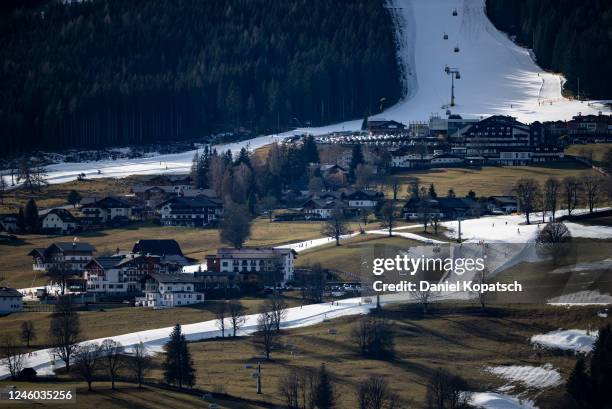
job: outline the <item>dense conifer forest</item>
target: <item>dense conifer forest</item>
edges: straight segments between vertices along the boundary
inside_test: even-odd
[[[580,96],[595,99],[612,99],[612,82],[609,77],[612,66],[612,1],[605,0],[487,0],[487,14],[498,29],[516,36],[518,42],[533,49],[537,57],[538,63],[543,68],[563,73],[567,79],[566,87],[576,96],[578,91],[578,77],[580,81]]]
[[[379,112],[382,97],[386,106],[398,100],[401,91],[391,17],[382,0],[355,1],[303,0],[270,1],[264,0],[131,0],[97,0],[72,3],[28,0],[21,3],[10,0],[0,8],[0,140],[4,156],[35,149],[61,149],[67,147],[92,147],[196,138],[212,133],[246,128],[252,132],[272,132],[306,124],[319,125]]]

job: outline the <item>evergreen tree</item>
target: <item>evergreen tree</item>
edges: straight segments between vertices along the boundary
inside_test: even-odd
[[[590,371],[592,388],[592,395],[594,407],[601,408],[605,408],[610,402],[610,385],[612,385],[612,326],[609,324],[599,330],[597,339],[594,344],[591,359]]]
[[[199,164],[200,158],[198,152],[196,151],[192,159],[192,163],[190,169],[190,175],[193,182],[194,187],[198,188],[199,172]]]
[[[335,397],[332,383],[329,375],[326,369],[325,364],[322,364],[319,370],[318,374],[318,378],[315,391],[314,392],[314,406],[318,409],[332,409],[336,407]]]
[[[304,142],[303,149],[304,160],[306,164],[314,163],[318,163],[320,162],[318,150],[317,146],[312,135],[310,135],[305,138]]]
[[[71,190],[68,195],[67,200],[69,204],[73,205],[73,207],[77,207],[75,206],[80,203],[81,199],[81,195],[75,190]]]
[[[587,409],[590,396],[591,384],[589,376],[586,372],[586,368],[585,361],[583,356],[579,356],[578,360],[567,381],[566,386],[566,391],[574,400],[578,407]]]
[[[608,67],[612,66],[612,50],[610,37],[607,33],[612,25],[612,3],[608,1],[551,1],[511,0],[486,0],[486,11],[488,16],[496,27],[516,37],[517,42],[533,49],[539,66],[552,71],[562,72],[567,80],[563,87],[572,91],[576,97],[607,98],[612,92],[612,83],[609,79]],[[578,79],[580,83],[580,97],[578,93]],[[583,47],[587,42],[590,47]]]
[[[243,163],[252,169],[252,167],[248,150],[244,147],[242,147],[239,153],[239,155],[234,165],[237,166],[241,163]]]
[[[24,224],[27,231],[31,233],[34,233],[38,231],[40,226],[38,207],[34,199],[29,199],[25,207],[23,215],[24,219]]]
[[[352,153],[350,165],[349,170],[349,176],[353,181],[355,176],[355,171],[358,165],[365,163],[361,145],[362,144],[355,144],[352,149]]]
[[[195,370],[186,339],[182,333],[180,324],[176,324],[172,332],[168,341],[164,346],[165,356],[165,361],[163,364],[164,378],[167,383],[177,385],[180,389],[184,386],[193,386],[195,383]]]
[[[18,231],[23,232],[27,231],[26,230],[27,226],[24,213],[24,209],[25,208],[21,207],[19,209],[16,223]]]
[[[430,184],[428,192],[428,196],[433,199],[436,199],[437,197],[437,193],[433,184],[434,183]]]

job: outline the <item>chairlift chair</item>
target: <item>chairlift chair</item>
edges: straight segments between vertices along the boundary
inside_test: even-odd
[[[448,40],[448,34],[446,33],[444,33],[443,38],[444,40]]]
[[[457,53],[460,51],[458,44],[456,47],[455,45],[454,52]]]
[[[457,9],[454,9],[452,13],[453,16],[458,16],[458,14]]]

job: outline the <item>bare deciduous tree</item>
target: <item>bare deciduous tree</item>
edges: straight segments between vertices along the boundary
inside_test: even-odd
[[[388,383],[384,377],[375,374],[360,382],[358,387],[357,398],[359,409],[392,409],[399,408],[399,396],[392,391]]]
[[[467,409],[472,406],[468,405],[470,395],[465,392],[467,389],[467,384],[461,377],[451,374],[447,371],[439,368],[432,376],[429,382],[427,390],[425,408],[428,409]]]
[[[314,409],[314,398],[317,382],[316,377],[311,371],[292,368],[289,372],[279,380],[278,391],[288,408],[293,409]]]
[[[70,296],[62,296],[59,299],[54,312],[51,318],[50,325],[50,341],[54,354],[58,355],[65,364],[68,373],[70,369],[70,360],[76,348],[76,343],[79,337],[80,329],[79,317],[74,309]]]
[[[426,288],[421,289],[417,281],[417,287],[415,290],[410,292],[410,296],[415,300],[416,304],[422,308],[423,314],[427,314],[429,312],[430,304],[437,298],[437,294],[430,289]]]
[[[280,328],[287,315],[287,311],[288,305],[281,296],[277,292],[270,297],[265,301],[263,308],[270,312],[272,316],[274,327],[277,332],[280,331]]]
[[[581,180],[586,201],[590,213],[594,213],[593,212],[596,206],[601,199],[603,191],[604,184],[604,180],[601,176],[594,174],[590,174],[585,176]]]
[[[118,372],[123,365],[122,355],[124,354],[124,348],[121,343],[118,342],[111,339],[107,339],[102,342],[101,347],[101,351],[105,358],[106,368],[108,372],[109,378],[111,382],[111,388],[115,390],[115,382],[118,376]]]
[[[134,346],[131,360],[129,362],[129,366],[138,384],[139,388],[141,388],[144,381],[146,375],[151,367],[151,358],[148,354],[147,349],[143,342],[140,342]]]
[[[530,224],[530,214],[533,212],[540,195],[540,188],[538,183],[533,178],[522,178],[517,181],[513,190],[517,196],[520,208],[521,211],[525,213],[527,224]]]
[[[237,333],[244,324],[246,322],[246,318],[245,314],[246,310],[244,306],[238,301],[234,302],[230,302],[228,306],[228,310],[232,332],[232,336],[235,337],[237,336]]]
[[[326,278],[326,272],[323,268],[320,263],[314,263],[309,272],[301,274],[300,278],[302,289],[302,298],[316,302],[320,302],[322,301]]]
[[[226,337],[225,336],[226,321],[228,310],[226,301],[217,304],[214,309],[215,317],[215,323],[217,327],[221,332],[222,338]]]
[[[3,359],[4,357],[4,362],[10,374],[12,379],[16,379],[23,368],[24,357],[19,346],[15,340],[14,337],[8,334],[4,334],[2,338],[0,347],[1,349]]]
[[[340,246],[340,237],[348,232],[348,228],[345,219],[343,211],[340,207],[335,207],[332,211],[328,219],[323,223],[322,230],[322,234],[329,237],[333,237],[336,242],[336,246]]]
[[[394,335],[390,324],[384,317],[376,315],[369,315],[360,318],[351,331],[351,337],[353,341],[357,346],[363,355],[378,358],[386,358],[392,356],[394,352]]]
[[[277,335],[274,318],[272,312],[268,311],[265,311],[260,313],[257,319],[257,327],[258,331],[256,334],[256,338],[259,342],[264,352],[266,359],[270,359],[270,354],[273,348],[274,342]]]
[[[396,201],[401,187],[400,180],[397,176],[392,176],[387,179],[387,183],[390,189],[391,189],[393,200]]]
[[[554,222],[556,217],[555,216],[561,184],[557,178],[551,177],[546,180],[544,187],[544,199],[543,218],[545,218],[546,211],[550,211],[552,216],[552,221]]]
[[[220,237],[222,242],[230,244],[236,249],[240,249],[251,233],[251,221],[248,208],[246,205],[239,205],[230,201],[225,206],[223,217],[221,224]]]
[[[567,210],[570,217],[573,210],[577,207],[580,194],[580,183],[578,179],[572,176],[568,176],[563,179],[562,184],[564,203]]]
[[[23,342],[25,342],[27,347],[29,348],[30,346],[30,342],[36,339],[37,337],[33,322],[31,321],[24,321],[21,325],[21,338]]]
[[[273,196],[266,196],[262,198],[261,198],[258,204],[260,211],[267,213],[270,222],[272,222],[274,215],[274,210],[278,204],[277,199]]]
[[[564,223],[560,222],[555,222],[553,223],[548,223],[538,234],[536,238],[536,248],[539,253],[545,256],[551,257],[554,265],[556,266],[564,255],[566,256],[570,254],[570,248],[569,248],[572,238],[570,231]]]
[[[92,392],[92,384],[96,374],[101,365],[102,359],[102,354],[101,345],[94,343],[85,343],[75,348],[74,355],[74,365],[81,376],[88,384],[88,390]]]
[[[379,216],[381,220],[381,228],[384,228],[388,230],[388,234],[390,237],[393,236],[393,229],[396,223],[396,217],[397,217],[393,201],[386,201],[380,210],[380,214]]]

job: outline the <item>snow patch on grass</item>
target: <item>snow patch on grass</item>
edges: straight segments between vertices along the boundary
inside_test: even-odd
[[[568,330],[560,330],[554,331],[544,334],[535,335],[531,337],[531,343],[537,346],[549,349],[569,350],[581,353],[587,353],[591,351],[597,336],[597,331],[589,332],[585,330],[573,329]]]
[[[606,293],[602,294],[597,290],[592,291],[588,290],[589,291],[582,291],[563,295],[549,299],[547,304],[555,305],[568,306],[607,305],[612,304],[612,296]]]
[[[529,388],[540,389],[544,389],[554,387],[562,383],[562,379],[560,373],[550,364],[546,364],[540,367],[532,366],[519,366],[515,365],[507,366],[501,366],[487,367],[486,371],[496,375],[512,383],[519,383]]]
[[[475,407],[485,409],[537,409],[533,401],[525,400],[505,394],[492,392],[476,392],[471,394],[469,404]]]

